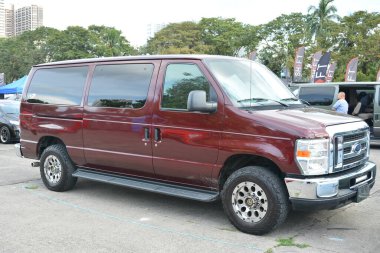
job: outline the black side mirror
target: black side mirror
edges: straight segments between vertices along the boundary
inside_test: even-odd
[[[217,109],[217,103],[215,102],[207,102],[206,97],[206,92],[202,90],[195,90],[190,92],[188,96],[187,107],[188,111],[195,111],[211,113],[216,111]]]

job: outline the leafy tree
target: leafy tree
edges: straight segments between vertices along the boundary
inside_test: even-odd
[[[200,27],[197,23],[193,22],[183,22],[179,23],[172,23],[156,33],[154,37],[148,40],[147,47],[145,48],[145,52],[151,54],[187,54],[206,53],[208,49],[204,44],[201,39],[201,31]]]
[[[308,19],[308,23],[311,35],[315,37],[317,43],[321,42],[326,37],[326,33],[329,31],[328,26],[333,19],[339,20],[339,16],[336,14],[337,10],[335,6],[331,3],[335,0],[320,0],[318,7],[314,6],[310,6],[308,9],[309,16]]]
[[[266,24],[262,25],[258,28],[258,36],[261,40],[259,55],[260,61],[274,72],[279,75],[283,67],[288,67],[291,71],[293,67],[295,51],[297,47],[310,44],[310,39],[306,34],[307,27],[306,23],[307,17],[300,13],[294,13],[287,15],[284,14]]]
[[[121,33],[121,31],[114,28],[103,26],[97,26],[93,25],[88,27],[90,33],[92,38],[96,38],[96,43],[93,49],[93,54],[95,57],[118,56],[128,55],[132,55],[137,53],[135,49],[129,45],[130,44]]]
[[[199,23],[202,33],[201,38],[205,45],[209,46],[206,53],[210,54],[223,55],[236,56],[240,50],[244,45],[243,41],[247,42],[246,32],[245,27],[241,22],[237,22],[234,18],[225,19],[219,18],[203,18]]]

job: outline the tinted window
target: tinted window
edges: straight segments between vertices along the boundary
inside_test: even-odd
[[[332,104],[334,99],[334,97],[335,87],[301,87],[299,93],[299,98],[306,101],[310,103],[310,105],[315,105],[328,106]],[[316,86],[318,85],[317,83]]]
[[[180,109],[187,110],[187,103],[188,95],[191,91],[196,90],[202,90],[206,91],[208,102],[212,101],[216,101],[216,96],[214,90],[210,86],[207,80],[197,66],[193,64],[170,64],[167,68],[165,77],[161,107],[169,109]]]
[[[100,107],[134,108],[140,108],[144,106],[147,96],[152,74],[154,67],[152,64],[121,64],[117,65],[101,65],[96,67],[89,93],[88,102],[89,106]]]
[[[88,71],[88,67],[69,67],[65,68],[38,69],[34,75],[28,90],[27,101],[31,103],[56,104],[71,105],[80,105],[82,99],[83,91]]]

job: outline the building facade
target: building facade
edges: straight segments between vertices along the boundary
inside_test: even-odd
[[[13,4],[9,4],[5,6],[5,36],[7,37],[11,37],[15,36],[15,23],[14,14],[15,14],[14,10],[14,6]]]
[[[162,23],[158,24],[148,24],[147,29],[147,39],[153,38],[155,34],[156,33],[167,26],[167,24],[165,23]]]
[[[31,31],[36,29],[39,27],[43,26],[43,8],[39,6],[35,5],[30,5],[32,6],[27,6],[16,9],[14,17],[15,26],[15,34],[16,36],[21,34],[26,31]]]
[[[4,37],[6,36],[5,31],[5,2],[4,0],[0,0],[0,37]]]

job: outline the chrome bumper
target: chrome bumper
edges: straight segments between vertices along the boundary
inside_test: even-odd
[[[23,158],[22,149],[21,150],[21,145],[22,144],[19,143],[15,144],[15,148],[16,154],[17,156]]]
[[[353,172],[342,174],[340,173],[336,176],[332,175],[323,177],[318,177],[302,179],[288,177],[284,179],[288,190],[290,201],[298,204],[303,203],[313,204],[314,203],[323,206],[324,202],[332,204],[327,208],[333,208],[335,204],[337,205],[350,200],[356,197],[358,188],[363,185],[368,185],[372,187],[375,181],[376,171],[376,165],[371,162],[366,162],[366,164],[360,169]]]

